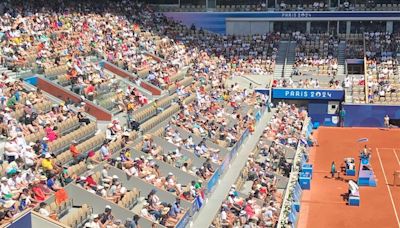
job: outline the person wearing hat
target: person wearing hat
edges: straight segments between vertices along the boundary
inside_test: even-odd
[[[175,177],[172,172],[169,172],[165,180],[165,187],[166,191],[173,192],[174,192],[178,195],[180,195],[181,194],[180,190],[177,186],[177,183]]]
[[[102,224],[100,224],[99,215],[97,214],[92,214],[90,217],[89,221],[87,223],[86,222],[84,227],[87,228],[101,228],[102,226]]]
[[[112,210],[111,206],[107,205],[105,207],[105,211],[100,216],[99,214],[100,223],[104,225],[114,220],[114,216],[112,214]]]
[[[13,217],[18,213],[18,209],[15,204],[16,204],[16,201],[11,199],[9,200],[7,200],[3,205],[4,209],[5,208],[7,216],[8,217],[12,218]]]
[[[147,153],[149,153],[150,152],[152,147],[150,139],[150,136],[148,135],[144,135],[143,137],[144,141],[142,147],[142,152]]]
[[[16,199],[20,196],[19,195],[18,191],[13,191],[10,187],[8,183],[8,178],[6,177],[2,177],[0,181],[0,190],[4,199],[8,200],[9,199]]]
[[[107,128],[105,132],[106,134],[106,138],[109,142],[110,141],[116,140],[116,137],[117,135],[113,127],[114,125],[111,123],[110,122],[107,126]]]
[[[130,133],[125,131],[126,132],[123,132],[121,139],[121,148],[124,148],[122,149],[126,148],[126,145],[129,144],[130,141],[129,136],[130,138]]]
[[[178,221],[177,219],[170,216],[169,217],[169,213],[171,209],[170,207],[164,207],[161,212],[162,216],[160,222],[160,224],[167,227],[174,226]]]
[[[32,187],[31,189],[32,195],[35,200],[40,202],[45,200],[47,197],[48,196],[52,193],[47,191],[48,189],[46,185],[40,182],[42,181],[39,178],[35,178],[32,182]]]
[[[140,212],[140,215],[143,217],[152,221],[158,220],[159,219],[154,216],[155,215],[150,214],[149,209],[149,203],[146,201],[143,202],[143,207]]]
[[[42,167],[44,171],[48,172],[52,172],[55,171],[55,166],[56,166],[52,160],[51,157],[50,153],[45,153],[41,161],[41,167]]]
[[[15,160],[19,157],[20,151],[19,147],[16,141],[16,134],[11,134],[9,138],[7,140],[4,145],[4,153],[9,163]]]
[[[87,185],[92,188],[93,188],[97,187],[97,183],[93,178],[94,171],[93,173],[93,171],[89,171],[87,174],[86,181]]]
[[[90,119],[85,116],[84,111],[84,107],[83,109],[79,109],[77,115],[79,122],[84,124],[86,125],[90,124],[91,120],[90,122]]]
[[[150,193],[148,195],[146,199],[147,199],[149,213],[154,216],[157,220],[160,218],[161,218],[161,211],[160,211],[162,208],[160,200],[158,196],[156,195],[157,191],[156,189],[152,189]]]
[[[49,153],[48,140],[50,139],[46,137],[43,137],[41,143],[41,154],[44,154]]]

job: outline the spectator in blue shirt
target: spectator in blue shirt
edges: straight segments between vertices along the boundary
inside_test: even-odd
[[[174,203],[169,211],[169,216],[173,218],[177,218],[181,212],[180,200],[181,199],[177,198],[176,199],[175,203]]]
[[[41,142],[41,154],[43,155],[49,152],[48,141],[49,139],[46,137],[45,136]]]
[[[51,190],[56,191],[60,190],[61,188],[56,182],[56,175],[50,175],[46,183],[47,183],[47,185]]]

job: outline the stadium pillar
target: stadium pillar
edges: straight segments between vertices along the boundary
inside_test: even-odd
[[[351,32],[351,21],[346,21],[346,35],[349,35]]]
[[[309,21],[307,22],[306,23],[306,32],[309,33],[310,33],[311,29],[311,22]]]
[[[391,33],[393,32],[393,21],[387,21],[386,24],[386,32]]]

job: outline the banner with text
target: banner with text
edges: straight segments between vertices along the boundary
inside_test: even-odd
[[[319,100],[340,100],[340,101],[344,99],[344,90],[332,90],[310,89],[305,89],[277,88],[279,89],[274,88],[272,92],[272,98],[275,99],[301,99],[306,100],[310,99]]]

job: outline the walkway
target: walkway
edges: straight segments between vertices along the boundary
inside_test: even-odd
[[[222,176],[216,187],[214,191],[207,199],[205,204],[201,209],[195,216],[193,220],[189,226],[195,228],[199,227],[206,228],[210,226],[216,214],[218,213],[222,203],[226,198],[231,187],[236,181],[240,173],[244,167],[253,148],[257,145],[258,141],[271,117],[274,110],[269,113],[266,111],[257,125],[254,134],[249,137],[242,146],[239,150],[238,155],[231,163],[225,174]]]

